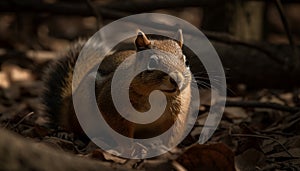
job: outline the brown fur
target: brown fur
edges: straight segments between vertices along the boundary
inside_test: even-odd
[[[177,119],[180,121],[173,131],[170,139],[166,140],[172,143],[176,140],[174,137],[180,137],[183,133],[185,129],[184,124],[186,120],[188,112],[188,107],[190,103],[190,89],[191,77],[188,70],[185,65],[181,48],[183,42],[178,42],[171,39],[157,36],[147,35],[143,35],[136,38],[135,43],[137,50],[150,49],[157,49],[171,54],[176,58],[165,58],[160,61],[164,66],[176,71],[175,73],[183,82],[183,89],[179,90],[177,85],[175,85],[170,76],[160,71],[154,71],[150,73],[145,71],[136,76],[131,83],[129,96],[133,107],[140,112],[144,112],[150,109],[150,105],[148,101],[150,93],[154,90],[162,90],[162,88],[169,90],[177,89],[175,92],[164,92],[167,98],[167,106],[164,112],[159,119],[149,124],[139,124],[133,123],[123,118],[116,110],[112,101],[111,93],[111,80],[115,70],[124,60],[137,51],[133,48],[117,51],[106,57],[100,65],[98,72],[108,78],[96,83],[96,90],[97,102],[100,110],[108,124],[116,131],[128,137],[143,138],[148,138],[162,134],[172,126]],[[74,65],[83,44],[76,48],[73,48],[67,57],[53,64],[51,69],[47,72],[48,78],[45,80],[47,89],[44,94],[43,100],[46,108],[45,112],[54,122],[68,130],[79,134],[83,133],[78,122],[72,104],[71,92],[72,74]],[[62,69],[64,75],[59,75]],[[58,92],[53,94],[53,89]],[[180,90],[181,96],[178,95]],[[56,101],[59,103],[52,103]]]

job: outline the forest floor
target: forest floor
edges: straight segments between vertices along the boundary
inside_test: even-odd
[[[232,170],[235,168],[241,170],[300,170],[300,112],[298,111],[300,104],[300,89],[288,90],[271,90],[267,89],[249,90],[242,86],[230,90],[227,99],[230,102],[226,108],[221,121],[216,131],[207,143],[203,145],[196,145],[207,115],[210,102],[210,91],[205,89],[201,89],[201,95],[202,105],[199,110],[199,115],[196,123],[193,129],[187,138],[181,143],[180,147],[166,154],[152,159],[140,160],[129,160],[117,157],[101,150],[91,143],[84,142],[74,137],[72,133],[65,132],[62,130],[53,130],[47,129],[36,124],[37,114],[40,109],[40,96],[43,90],[43,85],[41,80],[44,76],[42,72],[50,61],[48,58],[44,59],[41,57],[50,55],[41,53],[35,55],[39,58],[22,58],[17,55],[21,54],[12,54],[1,59],[0,84],[0,127],[16,132],[26,138],[32,139],[36,142],[41,142],[53,148],[71,153],[84,158],[89,158],[103,162],[115,163],[129,167],[138,169],[161,170],[170,170],[174,167],[176,171],[184,168],[190,170]]]

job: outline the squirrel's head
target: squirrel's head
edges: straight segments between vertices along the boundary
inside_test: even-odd
[[[183,38],[182,31],[179,29],[175,35],[174,39],[158,35],[146,35],[140,30],[135,40],[135,44],[137,52],[137,65],[142,64],[146,64],[147,70],[142,72],[135,77],[131,84],[132,89],[137,93],[147,95],[154,90],[159,90],[163,92],[168,96],[172,96],[177,94],[182,91],[190,85],[191,81],[191,74],[189,68],[188,63],[185,56],[182,51],[183,42]]]

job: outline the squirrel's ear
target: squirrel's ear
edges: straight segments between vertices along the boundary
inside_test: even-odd
[[[149,40],[143,32],[139,30],[138,33],[137,37],[135,41],[135,46],[138,48],[136,49],[141,49],[145,48],[151,44],[150,40]]]
[[[181,28],[180,30],[179,28],[177,32],[174,37],[174,38],[177,42],[180,47],[182,48],[183,44],[183,36]]]

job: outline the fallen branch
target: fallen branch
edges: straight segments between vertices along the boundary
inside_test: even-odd
[[[0,141],[0,162],[1,170],[27,171],[35,170],[52,171],[67,171],[65,170],[80,171],[84,170],[87,171],[97,171],[101,170],[110,171],[126,171],[132,169],[125,168],[107,163],[102,162],[100,161],[90,160],[83,158],[77,157],[73,155],[60,151],[56,151],[49,147],[40,143],[34,143],[27,140],[2,128],[0,131],[1,138]]]
[[[299,112],[300,110],[300,108],[299,107],[295,107],[285,106],[277,103],[267,102],[249,101],[226,101],[226,107],[235,107],[252,108],[266,108],[278,110],[283,111],[294,113]]]
[[[225,43],[222,41],[215,40],[217,41],[212,41],[212,44],[216,50],[226,72],[227,82],[231,84],[241,84],[241,83],[253,88],[295,88],[300,86],[300,67],[294,68],[290,68],[291,64],[296,62],[290,57],[294,55],[291,45],[278,45],[266,43],[256,43],[260,48],[253,47],[252,45],[237,43]],[[191,68],[193,73],[203,73],[205,70],[201,63],[195,55],[189,51],[186,51],[186,56],[190,57]],[[297,46],[297,50],[300,50],[300,46]]]

